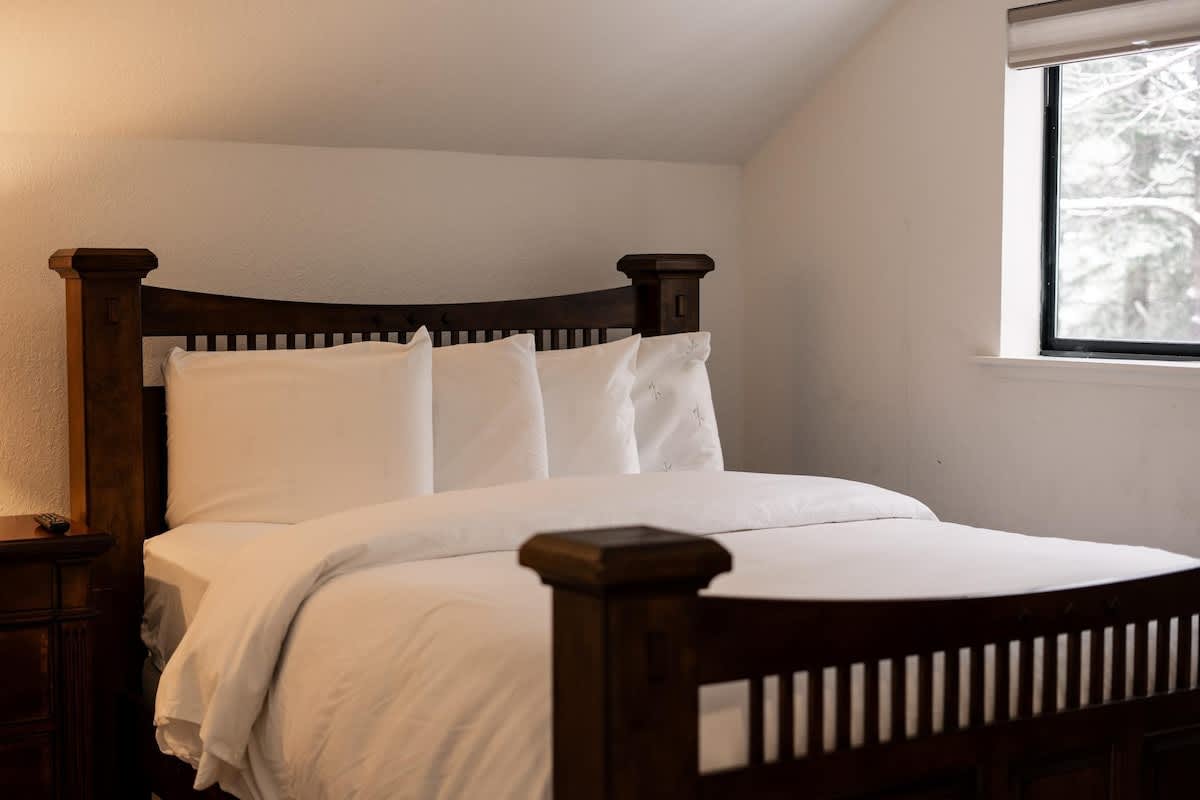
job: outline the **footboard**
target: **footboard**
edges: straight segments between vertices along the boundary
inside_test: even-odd
[[[554,592],[554,792],[558,798],[935,798],[1188,798],[1200,796],[1200,693],[1196,687],[1196,612],[1200,610],[1200,568],[1121,582],[1010,596],[894,601],[775,601],[699,595],[713,578],[731,567],[729,552],[710,539],[647,529],[538,535],[521,548],[520,562],[537,571]],[[701,774],[699,760],[700,696],[710,685],[738,682],[744,694],[745,756],[742,766]]]

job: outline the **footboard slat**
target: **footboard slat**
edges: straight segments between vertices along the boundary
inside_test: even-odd
[[[1018,689],[1018,707],[1017,714],[1018,718],[1026,719],[1033,716],[1034,679],[1034,654],[1035,640],[1032,636],[1021,640],[1019,644],[1017,685]]]
[[[1042,686],[1041,715],[1049,714],[1057,712],[1059,645],[1058,636],[1047,636],[1042,639],[1043,650],[1042,667]]]
[[[822,667],[808,671],[808,680],[807,702],[808,719],[807,730],[808,744],[806,752],[808,756],[818,755],[824,752],[824,672]]]
[[[1189,613],[1179,618],[1179,626],[1177,640],[1176,675],[1175,685],[1177,690],[1183,690],[1192,688],[1192,659],[1191,661],[1193,616]]]
[[[749,745],[748,749],[749,757],[749,762],[752,766],[762,764],[764,759],[764,713],[763,680],[760,676],[749,680],[749,708],[748,723]]]
[[[1170,654],[1171,632],[1171,617],[1159,617],[1156,624],[1155,654],[1155,670],[1154,693],[1163,693],[1168,691],[1170,679]]]
[[[778,760],[783,761],[792,760],[795,756],[795,743],[794,739],[795,721],[794,699],[795,695],[794,674],[789,671],[779,675],[778,747]]]
[[[1128,675],[1128,651],[1127,647],[1128,635],[1128,626],[1123,623],[1112,628],[1112,681],[1111,698],[1115,701],[1123,700],[1127,697]]]
[[[998,722],[1008,721],[1011,717],[1011,651],[1012,643],[1005,641],[995,644],[995,678],[994,701],[995,708],[993,719]]]
[[[880,716],[880,669],[878,660],[872,659],[865,664],[864,671],[864,745],[871,746],[879,744],[881,723]]]
[[[1104,701],[1104,680],[1106,663],[1105,642],[1106,628],[1091,628],[1089,644],[1089,685],[1087,703],[1095,705]]]
[[[981,645],[975,645],[969,649],[969,704],[968,727],[983,725],[985,718],[985,647]]]
[[[836,671],[836,726],[835,747],[839,750],[844,750],[850,748],[851,738],[852,714],[851,665],[840,665]]]
[[[1065,708],[1071,710],[1079,707],[1081,703],[1081,682],[1082,678],[1081,649],[1082,631],[1073,631],[1067,635],[1067,648],[1066,652],[1067,662]]]
[[[933,730],[932,717],[933,658],[931,653],[923,653],[918,657],[917,688],[917,736],[922,738],[931,735]]]
[[[959,728],[960,714],[960,684],[961,652],[957,647],[945,652],[944,676],[945,676],[942,708],[943,716],[943,730],[950,731]]]
[[[906,738],[907,718],[907,657],[902,656],[891,659],[891,701],[890,705],[891,719],[891,729],[890,742],[897,742]]]
[[[1151,693],[1150,682],[1151,678],[1148,667],[1149,656],[1148,651],[1148,621],[1139,621],[1134,624],[1135,633],[1134,638],[1133,696],[1147,696]]]

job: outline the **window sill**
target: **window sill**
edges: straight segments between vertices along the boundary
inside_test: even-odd
[[[1006,379],[1117,385],[1200,390],[1200,361],[1165,361],[1045,356],[1011,357],[1001,356],[977,356],[973,359],[976,364],[994,371],[998,376]]]

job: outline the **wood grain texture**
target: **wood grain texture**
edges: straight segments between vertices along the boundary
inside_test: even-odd
[[[67,310],[67,358],[71,516],[114,536],[114,545],[96,565],[94,605],[109,612],[100,630],[108,657],[102,661],[96,677],[99,687],[97,715],[101,725],[111,729],[116,712],[114,699],[119,688],[135,683],[143,653],[139,632],[142,607],[142,547],[146,509],[144,452],[143,448],[141,280],[157,266],[157,258],[149,250],[79,249],[58,251],[50,258],[50,266],[65,279]],[[118,771],[113,737],[100,737],[97,782],[102,786],[113,786]]]
[[[646,335],[671,334],[698,330],[700,308],[699,279],[714,269],[714,262],[707,256],[683,256],[662,254],[624,256],[618,263],[618,268],[630,277],[637,298],[635,330]]]
[[[312,334],[359,333],[363,338],[401,331],[410,333],[424,325],[438,344],[442,333],[468,333],[472,331],[587,328],[634,328],[636,320],[635,295],[631,286],[564,296],[504,301],[418,305],[372,305],[315,303],[226,296],[147,286],[143,288],[144,336],[212,337],[210,349],[216,349],[216,337],[235,333],[246,334],[288,335],[288,347],[312,347]]]
[[[112,545],[112,538],[81,523],[72,524],[72,534],[52,535],[38,528],[32,517],[0,517],[0,611],[0,794],[5,797],[92,798],[94,753],[101,738],[93,724],[96,700],[92,638],[96,612],[89,604],[91,563]]]

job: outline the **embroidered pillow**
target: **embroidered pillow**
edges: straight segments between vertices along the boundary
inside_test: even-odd
[[[705,332],[643,338],[639,348],[636,380],[632,394],[635,410],[640,469],[644,472],[699,470],[723,470],[723,456],[717,428],[706,362],[710,353],[710,334]]]

